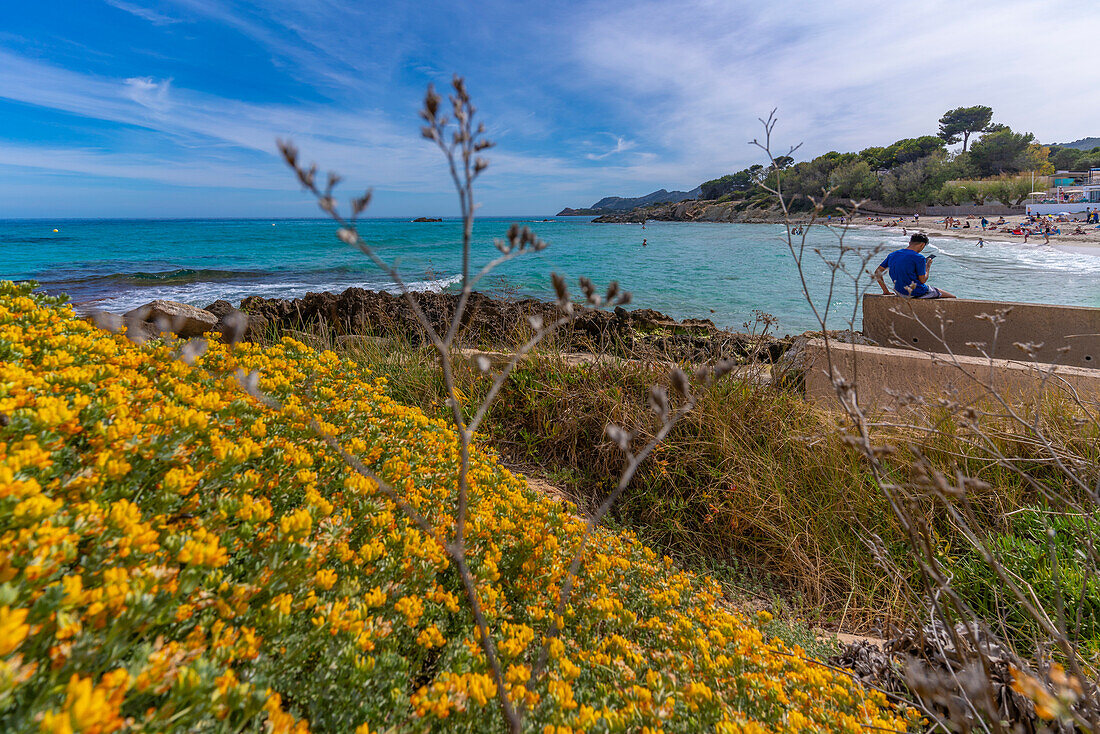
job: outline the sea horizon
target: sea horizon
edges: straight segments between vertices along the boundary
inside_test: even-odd
[[[159,298],[204,307],[219,299],[235,304],[250,296],[290,299],[320,291],[341,292],[350,287],[397,292],[398,286],[361,253],[337,240],[335,222],[320,218],[147,219],[71,219],[68,227],[57,227],[61,220],[29,219],[0,228],[1,279],[36,280],[45,293],[67,293],[75,305],[121,313]],[[803,294],[781,224],[650,222],[648,226],[592,224],[590,218],[485,217],[475,223],[473,255],[475,267],[497,254],[492,241],[503,236],[512,222],[529,225],[551,244],[545,251],[523,256],[499,269],[478,288],[489,295],[553,299],[550,272],[563,273],[574,286],[580,276],[590,277],[601,287],[614,280],[634,295],[633,307],[652,308],[677,318],[709,318],[721,328],[741,330],[762,312],[776,316],[780,333],[798,333],[819,328]],[[1100,274],[1100,254],[1069,252],[990,239],[980,250],[969,240],[933,235],[931,250],[941,255],[931,282],[963,297],[1100,307],[1100,295],[1094,285]],[[402,216],[360,219],[360,232],[386,259],[397,263],[412,290],[439,291],[456,288],[461,279],[461,219],[448,217],[439,223],[415,223]],[[875,265],[877,253],[906,245],[901,232],[855,228],[846,233],[846,243]],[[847,328],[853,314],[858,328],[858,298],[850,280],[834,294],[832,328]],[[824,299],[829,270],[821,258],[811,254],[806,263],[811,290],[819,303]],[[808,252],[817,247],[826,255],[837,252],[835,235],[823,227],[811,230]]]

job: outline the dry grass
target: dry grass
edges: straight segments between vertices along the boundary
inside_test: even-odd
[[[707,567],[735,594],[747,588],[754,596],[779,595],[815,624],[852,631],[882,631],[908,620],[899,618],[909,606],[908,580],[897,574],[915,572],[904,533],[858,451],[845,442],[833,417],[806,403],[798,394],[728,377],[711,387],[695,386],[697,406],[653,453],[613,512],[615,520],[682,561]],[[583,513],[592,509],[608,494],[621,467],[621,453],[603,434],[609,422],[634,430],[638,444],[650,440],[658,422],[645,402],[648,388],[668,370],[616,359],[594,364],[569,364],[553,349],[544,349],[519,366],[504,387],[479,438],[511,462],[536,468],[566,492]],[[889,465],[899,481],[911,481],[914,456],[922,453],[944,472],[962,471],[987,482],[969,497],[984,530],[1002,532],[1012,511],[1035,503],[1041,492],[995,460],[954,417],[928,413],[926,429],[881,423],[874,428],[881,442],[898,447]],[[433,352],[393,332],[366,338],[343,338],[314,328],[312,340],[356,358],[386,380],[393,398],[439,416],[445,408],[446,393]],[[1041,482],[1059,482],[1058,475],[1026,436],[987,416],[983,433],[994,437],[996,450],[1026,462],[1027,475]],[[469,406],[479,404],[490,381],[471,362],[455,370],[456,385]],[[1067,411],[1046,406],[1045,420],[1078,449],[1091,445]],[[931,501],[914,508],[949,540],[953,527]],[[886,575],[875,555],[885,553],[894,572]]]

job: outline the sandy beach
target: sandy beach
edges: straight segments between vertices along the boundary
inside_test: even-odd
[[[1027,226],[1027,217],[1023,215],[1001,216],[986,216],[990,226],[983,232],[981,225],[981,216],[958,217],[963,225],[950,227],[944,225],[944,216],[921,215],[916,222],[911,215],[904,217],[871,215],[871,217],[856,217],[851,226],[863,229],[882,229],[907,234],[918,231],[937,237],[948,237],[976,241],[983,238],[986,242],[1009,242],[1021,244],[1047,246],[1042,234],[1026,236],[1011,234],[1017,226]],[[1071,221],[1055,223],[1055,227],[1061,228],[1061,234],[1050,234],[1049,245],[1063,251],[1100,255],[1100,229],[1097,225]],[[1084,234],[1072,234],[1078,228],[1082,230]],[[1001,225],[992,224],[1002,219],[1006,223]],[[970,228],[964,227],[969,222]]]

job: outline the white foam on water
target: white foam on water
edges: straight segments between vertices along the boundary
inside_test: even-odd
[[[184,284],[133,288],[120,291],[115,296],[98,299],[87,306],[116,313],[123,313],[158,299],[177,301],[202,308],[217,300],[225,300],[237,306],[244,298],[252,296],[289,299],[300,298],[311,292],[341,292],[351,287],[358,287],[397,294],[402,291],[395,282],[367,283],[350,281],[330,282],[309,282],[291,281],[250,283],[199,282]],[[434,279],[409,281],[405,284],[409,291],[437,293],[461,281],[461,274]]]

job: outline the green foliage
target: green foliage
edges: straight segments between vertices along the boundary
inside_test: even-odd
[[[1091,168],[1100,167],[1100,146],[1089,151],[1074,148],[1051,146],[1049,160],[1056,170],[1075,171],[1085,171]]]
[[[850,201],[877,200],[892,206],[912,206],[942,203],[959,205],[971,202],[980,205],[991,199],[1018,206],[1031,191],[1031,184],[1008,178],[1025,170],[1047,175],[1055,169],[1086,170],[1092,166],[1100,167],[1100,146],[1090,151],[1035,144],[1032,134],[1014,132],[1005,125],[991,122],[992,108],[981,105],[950,110],[940,118],[940,134],[898,140],[886,147],[868,147],[856,154],[833,151],[796,164],[790,156],[779,156],[772,167],[757,166],[702,183],[702,199],[741,199],[747,202],[745,206],[768,206],[771,202],[761,183],[774,189],[778,184],[793,211],[809,210],[815,200],[834,207]],[[953,157],[948,154],[946,144],[963,141],[963,152]],[[969,139],[978,132],[984,135],[967,150]],[[973,179],[1003,177],[988,182]]]
[[[734,174],[727,175],[705,182],[701,186],[700,198],[706,200],[713,200],[736,191],[737,192],[748,191],[755,183],[755,175],[764,166],[756,165],[750,168],[744,169]]]
[[[1009,530],[988,536],[987,547],[1010,577],[1031,587],[1039,606],[1057,623],[1058,608],[1064,609],[1066,631],[1071,639],[1092,652],[1100,652],[1100,577],[1091,572],[1093,565],[1088,558],[1089,549],[1100,545],[1100,527],[1094,517],[1056,513],[1041,507],[1031,507],[1014,515]],[[1015,599],[1010,597],[1004,585],[978,551],[968,547],[966,551],[956,556],[946,552],[942,558],[954,575],[954,588],[980,617],[997,625],[999,632],[1023,651],[1033,651],[1035,640],[1046,636]]]
[[[985,135],[970,149],[970,158],[982,176],[992,176],[1029,170],[1028,149],[1035,139],[1031,133],[1016,133],[1007,127]]]
[[[917,138],[903,139],[896,142],[886,148],[883,155],[887,168],[923,159],[936,153],[942,153],[945,149],[944,142],[935,136],[922,136]]]
[[[991,107],[980,105],[956,108],[945,113],[939,120],[939,138],[948,144],[953,144],[963,140],[963,150],[966,152],[969,136],[985,130],[991,122],[993,111]]]
[[[933,155],[896,166],[881,177],[883,203],[898,206],[913,205],[937,201],[947,181],[957,177],[959,166],[953,161],[946,161],[942,155]]]
[[[835,167],[829,176],[829,185],[833,190],[834,196],[857,201],[874,198],[879,195],[881,188],[879,181],[866,161],[858,158],[846,160]]]

